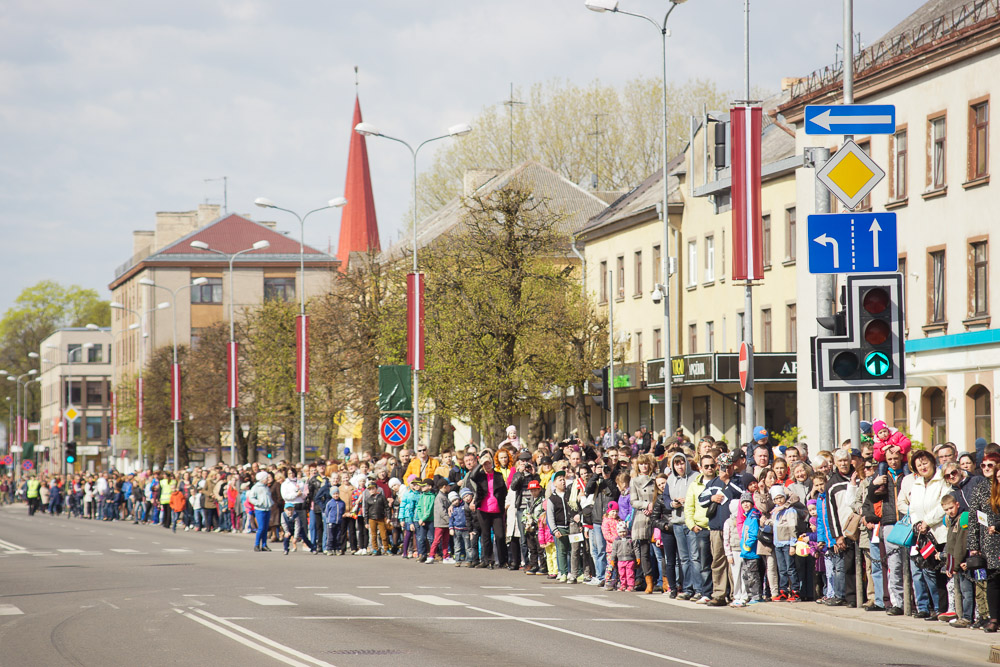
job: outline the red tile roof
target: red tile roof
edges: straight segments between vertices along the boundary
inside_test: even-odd
[[[191,241],[201,241],[207,243],[210,248],[230,254],[249,248],[257,241],[266,240],[270,242],[270,247],[262,250],[254,250],[244,255],[298,255],[300,250],[299,241],[234,213],[211,223],[182,238],[153,255],[199,255],[218,256],[217,254],[191,247]],[[304,255],[326,254],[307,245],[304,248]]]

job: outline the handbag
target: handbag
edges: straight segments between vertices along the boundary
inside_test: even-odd
[[[844,537],[853,541],[858,542],[861,532],[861,516],[855,512],[852,512],[845,521],[843,533]]]
[[[916,542],[916,536],[911,524],[909,512],[899,520],[893,526],[886,538],[887,541],[893,544],[904,547],[912,547]]]

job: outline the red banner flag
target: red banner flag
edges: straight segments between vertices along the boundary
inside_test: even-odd
[[[141,429],[143,428],[144,404],[144,393],[143,378],[139,377],[137,380],[137,428]]]
[[[731,109],[732,194],[733,248],[733,267],[732,280],[737,281],[763,280],[763,238],[761,198],[761,135],[762,111],[760,107],[739,106]]]
[[[296,339],[297,343],[296,354],[296,391],[299,393],[308,393],[309,389],[309,316],[301,315],[296,318]]]
[[[407,362],[413,370],[423,370],[424,366],[424,305],[423,301],[424,285],[424,273],[412,273],[407,275],[407,321],[408,335]]]
[[[180,365],[174,362],[171,369],[171,392],[172,400],[171,417],[172,421],[181,421],[181,378]]]
[[[227,385],[228,408],[238,408],[238,343],[234,342],[228,343],[227,358]]]

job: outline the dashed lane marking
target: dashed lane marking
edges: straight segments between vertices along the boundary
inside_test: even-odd
[[[329,599],[336,602],[351,606],[384,606],[383,603],[370,600],[349,594],[316,593],[317,596]]]
[[[570,596],[562,596],[567,599],[603,607],[612,608],[631,608],[631,605],[615,602],[602,595],[574,595]]]
[[[551,607],[551,604],[527,597],[520,597],[516,595],[487,595],[484,597],[494,600],[525,607]]]
[[[24,612],[15,606],[8,604],[0,604],[0,616],[19,615],[23,615]]]
[[[291,601],[285,600],[273,595],[244,595],[243,598],[253,603],[263,606],[297,606],[297,604]]]
[[[466,603],[457,600],[444,598],[439,596],[426,594],[392,593],[382,593],[379,595],[388,596],[397,596],[435,606],[466,606]]]

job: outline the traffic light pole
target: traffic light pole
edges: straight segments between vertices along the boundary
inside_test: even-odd
[[[844,0],[843,11],[843,91],[844,105],[853,104],[854,100],[853,91],[854,78],[853,21],[853,0]],[[855,392],[850,392],[850,428],[852,448],[861,449],[860,431],[859,393]],[[853,135],[845,135],[844,141],[853,140]]]
[[[832,452],[835,448],[834,426],[835,422],[833,394],[819,391],[819,444],[819,450]],[[819,274],[816,280],[816,299],[818,310],[818,318],[830,318],[836,309],[835,298],[835,282],[833,274]],[[815,188],[815,214],[830,214],[830,195],[822,184],[817,182]],[[813,148],[812,153],[812,163],[815,169],[821,168],[830,159],[830,150],[826,148]],[[833,336],[836,330],[827,328],[818,322],[818,336]]]
[[[608,388],[610,400],[609,399],[611,441],[613,446],[617,446],[617,431],[615,421],[615,398],[614,375],[614,336],[613,305],[615,298],[614,271],[609,269],[609,292],[608,296],[609,312],[609,359]]]

